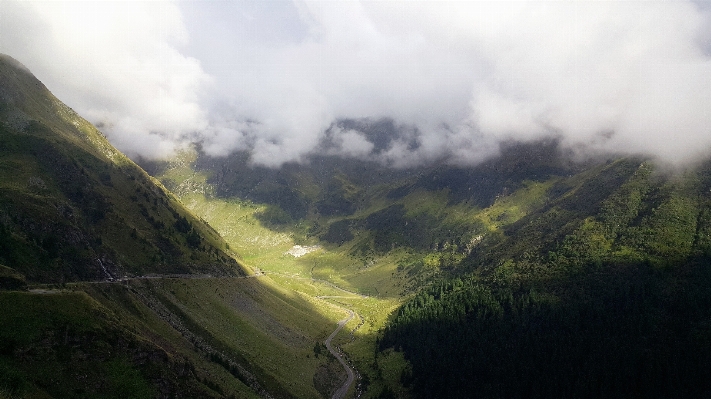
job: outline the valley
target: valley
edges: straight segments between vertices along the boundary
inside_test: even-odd
[[[382,332],[397,309],[413,295],[462,261],[487,232],[494,232],[542,206],[548,191],[555,181],[534,182],[525,181],[509,195],[498,198],[482,199],[483,209],[468,204],[450,205],[451,193],[418,187],[418,183],[429,170],[413,175],[399,173],[389,176],[386,169],[380,170],[380,184],[348,181],[356,176],[342,171],[336,184],[348,188],[341,201],[359,200],[358,208],[338,207],[355,212],[326,215],[319,213],[319,192],[333,189],[333,183],[319,181],[315,172],[306,169],[289,176],[272,176],[268,170],[261,181],[252,182],[254,187],[271,187],[276,200],[269,203],[256,203],[248,195],[227,195],[228,189],[214,179],[220,172],[219,159],[202,159],[198,149],[191,149],[164,163],[143,162],[142,166],[177,195],[185,206],[219,232],[240,259],[280,287],[314,301],[328,303],[358,316],[344,320],[345,333],[331,337],[345,352],[359,375],[358,397],[409,396],[409,391],[402,382],[410,367],[401,352],[378,349]],[[287,199],[302,195],[311,197],[297,202],[317,209],[301,211],[290,209],[289,202],[280,202],[278,193],[286,193]],[[389,196],[394,184],[407,190],[403,195]],[[403,228],[409,224],[403,216],[414,222],[408,237],[403,235]],[[390,248],[380,249],[382,239],[397,241]],[[245,178],[260,174],[243,166],[229,166],[249,171]],[[335,234],[348,239],[331,240]],[[413,234],[432,234],[424,237]]]
[[[199,150],[183,152],[177,167],[165,164],[156,178],[191,182],[192,191],[175,188],[188,207],[228,238],[230,231],[251,231],[249,242],[229,241],[253,265],[287,288],[326,299],[310,285],[322,281],[363,296],[330,299],[358,313],[363,323],[342,346],[368,386],[362,397],[465,397],[474,389],[483,397],[525,397],[528,390],[555,396],[559,393],[595,398],[601,392],[638,392],[656,396],[650,381],[674,374],[676,391],[691,398],[707,389],[702,377],[689,366],[702,361],[707,334],[703,310],[677,313],[674,309],[695,309],[708,301],[708,163],[683,173],[668,174],[643,159],[621,158],[581,165],[557,166],[555,158],[536,157],[536,151],[548,152],[545,142],[534,148],[518,149],[481,169],[493,168],[503,179],[477,183],[484,190],[489,185],[497,195],[461,194],[444,181],[432,186],[429,179],[452,171],[424,170],[409,176],[385,176],[386,186],[355,184],[353,175],[341,174],[338,183],[360,202],[358,207],[328,215],[306,208],[298,218],[291,217],[288,203],[277,200],[262,205],[251,201],[248,194],[236,199],[220,193],[219,167],[201,167]],[[255,184],[297,198],[302,194],[308,207],[318,203],[319,192],[330,185],[318,181],[307,167],[286,176],[268,176]],[[620,364],[629,379],[625,383],[603,370],[610,364]],[[478,180],[478,170],[446,175],[449,180]],[[531,371],[548,361],[548,373],[562,377],[549,385],[543,374]],[[288,254],[294,245],[315,249],[299,258]],[[583,365],[581,380],[567,373],[567,364]],[[478,385],[472,374],[499,381],[500,386]],[[523,164],[507,165],[521,150],[530,156]],[[541,171],[519,181],[513,180],[520,169]],[[595,347],[603,348],[596,361],[583,361]],[[492,358],[503,359],[506,366],[495,367],[484,361]],[[665,331],[675,331],[680,342],[671,343]],[[516,368],[523,359],[530,359],[529,370]],[[632,366],[629,361],[646,362],[652,368]],[[590,381],[598,381],[599,392],[590,387]],[[662,397],[671,391],[656,389]],[[635,331],[646,331],[640,339]]]
[[[321,337],[319,341],[332,351],[331,345],[344,350],[350,363],[347,381],[356,379],[351,367],[370,385],[370,392],[363,392],[364,386],[350,386],[351,396],[358,389],[367,396],[387,386],[398,391],[399,369],[406,367],[401,357],[398,364],[394,363],[396,356],[390,356],[388,371],[377,366],[379,360],[375,349],[377,336],[390,315],[402,301],[401,291],[391,277],[397,269],[397,261],[403,255],[393,255],[373,259],[369,268],[364,268],[358,259],[348,255],[348,249],[328,248],[315,237],[305,237],[303,226],[294,226],[289,229],[272,229],[265,227],[260,218],[269,204],[258,204],[239,198],[222,199],[214,196],[215,187],[208,183],[206,175],[194,170],[196,152],[185,152],[160,174],[155,175],[158,179],[175,185],[175,191],[183,203],[193,212],[212,226],[224,237],[231,250],[241,255],[240,260],[254,269],[278,286],[317,303],[347,312],[352,316],[341,320],[339,327],[330,335]],[[340,389],[332,393],[333,397],[344,397],[349,390]],[[380,377],[385,372],[389,379]],[[343,331],[337,335],[342,323]],[[379,291],[389,295],[378,295]]]
[[[4,55],[0,59],[0,206],[0,301],[4,310],[0,320],[0,397],[329,397],[332,384],[348,374],[322,344],[349,311],[328,296],[347,296],[345,292],[316,280],[302,281],[276,274],[274,279],[246,263],[235,251],[246,250],[245,257],[265,271],[302,273],[302,264],[283,259],[272,267],[264,268],[291,246],[288,235],[261,229],[247,211],[244,215],[249,221],[236,227],[255,230],[253,236],[224,232],[234,240],[228,243],[208,223],[192,214],[176,196],[111,146],[101,133],[58,100],[18,62]],[[333,342],[339,346],[347,340],[339,336]]]
[[[0,310],[0,398],[405,398],[512,397],[704,397],[711,392],[711,363],[711,161],[701,161],[685,169],[670,170],[645,157],[610,154],[575,160],[556,139],[502,143],[499,156],[470,167],[439,162],[399,170],[373,161],[318,154],[276,169],[251,164],[247,151],[212,158],[195,142],[165,160],[129,159],[112,147],[102,133],[54,97],[29,71],[10,57],[1,56],[0,69]],[[393,122],[339,121],[360,128],[366,137],[390,137]]]

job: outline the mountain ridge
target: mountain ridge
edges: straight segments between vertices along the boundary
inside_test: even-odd
[[[172,194],[111,145],[98,130],[60,101],[20,63],[6,55],[0,59],[0,112],[3,122],[0,127],[0,245],[3,249],[0,262],[26,275],[30,281],[43,282],[107,279],[146,273],[177,273],[202,272],[231,275],[247,273],[226,251],[226,243],[205,222],[193,217]]]
[[[350,337],[334,337],[356,368],[362,397],[485,397],[699,397],[711,392],[703,371],[709,369],[711,289],[711,163],[705,162],[671,176],[647,157],[602,156],[585,162],[573,162],[555,139],[501,145],[501,156],[469,168],[441,163],[405,170],[367,161],[318,155],[278,170],[250,165],[248,152],[217,159],[206,156],[198,144],[168,161],[138,161],[152,177],[110,146],[101,133],[63,104],[13,59],[0,58],[0,104],[0,286],[0,298],[11,311],[0,325],[0,393],[10,385],[13,393],[47,389],[52,395],[67,396],[67,387],[32,377],[25,353],[47,352],[53,368],[76,379],[66,365],[87,366],[73,356],[81,350],[128,373],[140,397],[161,396],[155,386],[181,386],[175,376],[186,376],[190,390],[212,396],[328,397],[344,376],[334,357],[323,358],[323,341],[346,312],[358,316],[347,322]],[[365,129],[386,149],[392,124],[355,121],[350,128]],[[126,332],[135,334],[138,352],[122,352],[123,360],[103,354],[100,348],[128,341]],[[75,317],[60,308],[53,326],[31,321],[45,310],[73,305],[82,311]],[[144,362],[145,356],[162,358],[160,379]],[[257,273],[248,278],[232,278],[249,273],[232,251],[240,252]],[[304,244],[315,251],[298,258],[289,249]],[[98,339],[85,346],[65,346],[82,340],[87,331]],[[38,283],[64,283],[22,293]],[[18,303],[33,304],[33,311],[23,315]],[[26,340],[13,330],[31,332]]]
[[[112,146],[99,131],[52,95],[30,72],[10,56],[0,56],[0,305],[0,398],[102,397],[109,398],[258,398],[320,397],[309,375],[331,360],[312,357],[314,343],[331,332],[330,318],[336,319],[338,310],[280,288],[262,274],[254,274],[211,226],[185,208],[178,198]],[[297,378],[289,374],[290,363],[303,370]],[[338,374],[328,370],[322,380]]]

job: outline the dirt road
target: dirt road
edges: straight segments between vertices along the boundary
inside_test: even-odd
[[[331,354],[335,356],[338,361],[339,361],[346,371],[348,376],[346,382],[332,395],[332,399],[344,399],[350,386],[353,382],[355,378],[355,374],[353,370],[345,361],[340,353],[336,350],[335,350],[331,344],[332,339],[334,338],[347,323],[355,317],[355,313],[348,309],[349,316],[339,322],[337,327],[325,341],[325,345]]]

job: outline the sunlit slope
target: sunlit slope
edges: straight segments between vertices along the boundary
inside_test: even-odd
[[[226,158],[210,158],[197,149],[183,152],[168,162],[144,162],[144,167],[174,191],[188,207],[214,226],[250,265],[272,271],[326,279],[347,288],[371,295],[397,296],[413,289],[439,270],[441,265],[451,265],[466,257],[486,236],[502,234],[503,228],[542,206],[559,192],[557,182],[585,167],[568,163],[559,153],[555,142],[542,142],[529,145],[510,145],[504,148],[501,157],[476,167],[466,168],[438,165],[409,170],[395,170],[369,162],[315,156],[305,165],[294,165],[274,170],[249,165],[245,154],[235,154]],[[319,245],[323,248],[305,260],[291,258],[285,253],[294,245]]]
[[[236,384],[249,386],[253,394],[268,395],[277,398],[317,398],[321,396],[313,379],[320,368],[326,367],[332,360],[325,356],[318,356],[314,349],[318,342],[322,342],[335,327],[337,321],[343,317],[343,311],[323,301],[280,288],[265,277],[245,278],[142,279],[129,282],[127,286],[106,283],[89,287],[89,293],[122,317],[123,322],[135,327],[192,359],[198,370],[211,375],[216,367],[221,370],[212,381],[220,384],[226,393]],[[338,368],[329,378],[338,378]]]
[[[23,66],[8,56],[0,56],[0,262],[22,273],[31,281],[51,281],[96,280],[151,273],[205,273],[232,275],[243,273],[241,267],[225,252],[226,245],[220,236],[207,225],[192,216],[170,193],[111,145],[98,130],[57,99]]]
[[[167,298],[181,308],[182,312],[215,337],[219,337],[227,349],[239,354],[259,378],[270,393],[283,397],[307,398],[320,396],[314,381],[317,370],[324,364],[328,363],[326,356],[317,357],[314,348],[318,342],[322,342],[335,327],[336,322],[345,316],[343,311],[326,303],[296,292],[285,290],[263,278],[258,280],[238,282],[228,280],[195,282],[189,284],[164,281],[163,289],[171,293]]]

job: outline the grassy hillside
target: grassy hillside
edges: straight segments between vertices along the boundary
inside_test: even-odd
[[[34,76],[15,60],[5,55],[0,57],[0,262],[26,276],[29,282],[56,282],[109,279],[151,273],[207,273],[225,275],[242,274],[243,270],[226,252],[226,245],[220,236],[205,223],[191,215],[174,196],[122,154],[113,148],[98,130],[53,96]]]
[[[280,398],[316,398],[321,396],[313,378],[319,369],[328,365],[332,360],[325,356],[317,357],[313,347],[331,332],[337,320],[343,317],[342,311],[327,304],[280,288],[266,277],[248,278],[220,278],[142,279],[130,281],[127,287],[108,283],[90,286],[88,292],[121,317],[123,322],[175,348],[191,359],[203,377],[214,381],[226,395],[232,390],[246,385],[251,395]]]
[[[0,397],[23,398],[114,398],[192,398],[196,397],[233,398],[317,398],[329,395],[332,381],[339,381],[344,370],[317,345],[328,336],[344,312],[326,302],[285,290],[264,278],[148,278],[128,280],[123,282],[73,283],[61,290],[48,287],[27,292],[0,292],[0,304],[4,309],[0,322]]]
[[[120,317],[83,292],[57,291],[45,291],[41,293],[17,292],[0,292],[0,304],[3,310],[0,319],[0,397],[15,398],[97,398],[209,397],[216,398],[223,397],[205,377],[204,370],[196,369],[195,361],[174,350],[180,344],[156,344],[154,337],[126,327]],[[235,392],[250,392],[245,387]]]
[[[248,270],[213,228],[186,209],[176,197],[108,143],[99,131],[60,102],[18,62],[6,56],[0,57],[0,288],[0,397],[43,398],[125,397],[306,398],[326,397],[344,372],[333,358],[325,355],[317,344],[325,339],[346,311],[322,300],[282,289],[267,277],[245,278]]]

